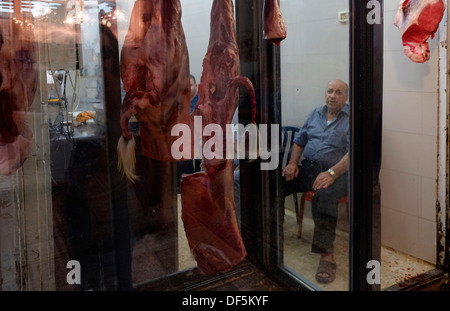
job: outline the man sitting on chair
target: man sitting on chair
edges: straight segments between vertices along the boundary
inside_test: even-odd
[[[350,109],[347,103],[348,97],[348,85],[340,80],[333,80],[328,83],[325,94],[326,105],[314,109],[308,117],[300,131],[295,137],[290,160],[282,173],[286,180],[283,186],[285,196],[297,192],[316,191],[312,202],[312,213],[315,226],[312,245],[312,252],[321,254],[319,266],[316,275],[316,280],[321,283],[329,283],[334,281],[336,273],[336,263],[334,259],[334,243],[338,214],[338,199],[346,195],[348,191],[348,176],[349,126]],[[303,159],[299,167],[299,161],[303,155]]]

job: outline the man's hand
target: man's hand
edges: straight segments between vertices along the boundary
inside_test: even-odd
[[[290,163],[283,169],[282,174],[282,176],[284,176],[287,182],[288,181],[293,180],[293,179],[298,177],[299,171],[298,165],[297,165],[294,163]]]
[[[316,191],[320,189],[325,189],[334,183],[335,179],[336,178],[332,177],[327,171],[319,174],[316,178],[313,184],[313,189]]]

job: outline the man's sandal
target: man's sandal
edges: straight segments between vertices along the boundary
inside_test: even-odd
[[[332,282],[335,280],[336,272],[336,263],[334,262],[328,261],[321,259],[315,276],[317,281],[317,282],[327,284]]]

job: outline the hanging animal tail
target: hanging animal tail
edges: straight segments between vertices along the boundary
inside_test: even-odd
[[[119,171],[122,171],[125,176],[131,181],[134,182],[139,179],[135,172],[136,158],[135,152],[136,144],[134,136],[130,132],[128,128],[128,123],[130,119],[132,114],[134,113],[132,97],[128,93],[125,97],[120,116],[120,124],[123,132],[118,142],[117,148],[118,156],[118,163],[117,167]]]
[[[231,102],[234,104],[228,112],[227,121],[228,124],[232,122],[233,116],[238,106],[238,101],[233,101],[229,98],[232,96],[235,96],[238,87],[242,87],[246,90],[248,94],[251,107],[251,122],[245,126],[244,132],[248,132],[250,136],[255,138],[255,144],[253,148],[249,148],[254,151],[252,152],[248,151],[248,156],[250,160],[256,160],[259,156],[259,135],[258,126],[256,123],[256,97],[253,84],[247,77],[241,75],[233,77],[229,84],[229,88],[227,92],[227,102]],[[245,150],[243,150],[237,151],[241,159],[243,155],[240,153]],[[243,138],[238,138],[238,141],[242,139]],[[252,144],[251,140],[249,143]]]
[[[251,81],[247,77],[243,76],[236,76],[230,81],[229,88],[229,92],[228,90],[227,96],[232,96],[237,88],[238,86],[242,86],[247,92],[248,93],[251,106],[251,123],[255,124],[256,118],[256,97],[253,85]],[[232,106],[231,112],[229,112],[228,121],[231,121],[237,107],[237,101],[236,104],[233,108]]]
[[[117,167],[119,171],[122,171],[125,176],[131,181],[133,182],[139,179],[135,172],[136,158],[135,151],[136,143],[133,135],[131,138],[127,139],[123,136],[121,136],[118,142],[117,148],[118,156],[118,163]]]

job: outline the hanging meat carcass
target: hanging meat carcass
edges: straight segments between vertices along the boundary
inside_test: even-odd
[[[199,101],[192,115],[189,115],[189,62],[180,20],[179,1],[150,1],[138,0],[134,6],[129,30],[122,51],[121,72],[126,94],[121,113],[121,124],[123,131],[123,136],[119,142],[119,156],[127,162],[131,163],[135,145],[125,142],[133,139],[128,130],[128,121],[131,115],[135,114],[141,126],[141,134],[147,137],[147,148],[143,153],[147,157],[164,160],[174,160],[169,152],[174,138],[170,136],[170,131],[176,123],[188,124],[192,128],[195,116],[200,116],[202,121],[202,129],[211,124],[219,125],[223,129],[231,123],[238,103],[238,87],[242,86],[249,92],[252,109],[252,122],[255,122],[256,104],[253,86],[248,78],[240,76],[239,63],[239,52],[236,40],[234,17],[234,8],[232,0],[214,0],[211,12],[210,39],[207,53],[203,62],[203,70],[199,91]],[[246,252],[240,233],[236,215],[234,197],[233,161],[226,159],[227,150],[224,148],[222,156],[216,153],[216,158],[203,157],[204,171],[185,176],[181,182],[182,202],[182,217],[186,234],[190,248],[197,262],[199,270],[205,273],[226,272],[245,258]],[[265,20],[267,31],[266,39],[278,44],[285,36],[280,18],[279,8],[271,3],[267,10],[275,10]],[[132,165],[125,167],[125,172],[130,179],[136,178]],[[196,147],[196,141],[192,140],[191,150]],[[224,135],[223,147],[227,145]],[[174,46],[169,43],[175,41]]]
[[[180,123],[189,125],[190,83],[189,58],[183,28],[181,22],[181,6],[179,0],[136,0],[130,20],[130,24],[121,53],[121,75],[126,95],[123,102],[120,121],[123,133],[118,145],[119,157],[125,173],[131,179],[135,178],[133,162],[134,145],[132,136],[128,129],[128,122],[131,116],[135,115],[140,125],[140,134],[142,145],[142,154],[148,158],[164,161],[175,161],[171,154],[171,147],[176,138],[171,135],[172,127]]]
[[[393,24],[399,28],[402,38],[402,43],[404,47],[404,52],[406,56],[416,63],[423,63],[430,59],[430,54],[429,45],[427,41],[429,38],[433,39],[444,13],[446,5],[444,0],[401,0],[398,11]]]
[[[33,29],[26,24],[11,18],[0,19],[0,139],[0,175],[10,175],[16,172],[16,170],[22,166],[29,154],[34,142],[34,136],[31,128],[27,125],[26,118],[26,114],[33,101],[37,89],[38,75],[36,56],[36,45],[34,40]]]
[[[205,273],[216,273],[228,271],[245,258],[246,250],[242,240],[236,215],[234,196],[233,160],[226,159],[226,147],[221,154],[216,153],[214,158],[203,157],[204,171],[184,176],[181,182],[182,204],[182,218],[186,234],[191,251],[196,259],[199,270]],[[240,75],[239,51],[236,39],[234,16],[234,8],[232,0],[214,0],[211,11],[210,39],[206,55],[203,61],[203,69],[199,91],[199,101],[192,115],[202,116],[202,123],[203,129],[210,124],[217,124],[225,131],[226,124],[231,124],[238,102],[238,86],[242,86],[249,92],[252,104],[252,120],[255,121],[256,104],[253,86],[247,78]],[[227,146],[224,135],[223,146]]]
[[[270,42],[275,44],[279,46],[281,41],[285,39],[287,34],[287,28],[277,0],[265,0],[264,5],[263,11],[264,31],[264,38]]]

